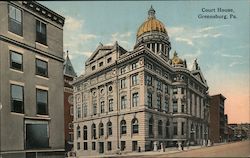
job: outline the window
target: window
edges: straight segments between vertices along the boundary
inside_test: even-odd
[[[36,95],[37,99],[36,97],[37,101],[37,114],[44,115],[48,115],[48,91],[39,89],[37,89],[36,92],[37,94]]]
[[[112,135],[112,122],[109,121],[107,124],[107,134],[108,136]]]
[[[150,48],[150,44],[147,44],[147,48]]]
[[[83,108],[83,117],[87,117],[87,105],[84,105]]]
[[[100,105],[101,103],[101,113],[104,113],[105,111],[105,106],[104,108],[105,104],[104,106],[104,101],[101,101]]]
[[[124,78],[120,80],[120,85],[121,89],[124,88],[126,88],[126,79]]]
[[[172,134],[177,135],[177,122],[173,122],[174,132],[173,130],[174,133]]]
[[[99,65],[99,67],[103,66],[103,62],[100,62]]]
[[[8,25],[9,23],[8,29],[9,31],[21,36],[22,36],[23,32],[22,27],[22,11],[19,9],[11,5],[9,5],[9,18]]]
[[[94,142],[92,142],[92,150],[96,150],[96,143]]]
[[[133,75],[132,78],[132,84],[133,86],[138,84],[138,75]]]
[[[148,69],[153,69],[153,68],[152,64],[148,63],[146,64],[148,65],[146,65]]]
[[[108,90],[111,92],[112,92],[112,86],[109,86]]]
[[[182,122],[181,130],[181,134],[184,135],[185,122]]]
[[[47,44],[47,37],[46,33],[47,35],[46,30],[46,24],[38,20],[36,20],[36,42],[38,42],[45,45]]]
[[[83,142],[83,148],[84,150],[88,150],[88,143],[87,142]]]
[[[181,88],[181,94],[184,94],[185,93],[185,89],[183,88]]]
[[[24,100],[23,102],[24,98],[23,91],[23,86],[15,85],[11,85],[11,112],[22,113],[24,113]]]
[[[182,104],[181,109],[182,113],[186,112],[185,111],[185,105]]]
[[[177,94],[177,88],[175,86],[173,89],[173,94]]]
[[[121,141],[121,151],[124,151],[126,147],[126,141]]]
[[[109,63],[113,60],[112,59],[111,57],[107,59],[107,63]]]
[[[74,109],[73,111],[74,107],[72,106],[70,106],[70,115],[73,116],[74,116]]]
[[[80,150],[80,142],[77,142],[77,150]]]
[[[83,129],[83,140],[87,140],[87,126],[84,126]]]
[[[104,128],[103,123],[100,123],[99,126],[99,137],[103,136],[104,134]]]
[[[127,121],[123,120],[121,122],[121,134],[126,134],[126,122]]]
[[[13,69],[19,70],[22,71],[23,69],[23,58],[22,54],[20,54],[16,52],[10,51],[10,59],[11,59],[10,63],[10,67]]]
[[[152,116],[149,120],[149,136],[151,136],[152,138],[153,134],[153,119]]]
[[[122,96],[121,99],[121,109],[125,109],[126,107],[126,103],[127,101],[126,96]]]
[[[139,128],[138,119],[134,118],[132,121],[132,133],[135,134],[135,133],[139,133]]]
[[[96,115],[97,113],[97,104],[95,99],[93,102],[93,115]]]
[[[167,120],[166,125],[166,138],[169,138],[170,136],[169,129],[170,125],[169,120]]]
[[[126,70],[126,67],[122,67],[120,70],[121,75],[122,74],[125,74]]]
[[[92,66],[92,70],[95,70],[96,67],[94,66]]]
[[[139,97],[138,93],[133,93],[132,98],[132,106],[135,107],[138,105],[139,101]]]
[[[165,93],[169,94],[169,90],[168,85],[165,84]]]
[[[149,92],[147,94],[147,99],[148,107],[151,108],[152,108],[152,94],[153,93]]]
[[[136,141],[132,141],[132,151],[136,151],[138,147],[138,142]]]
[[[146,85],[147,85],[151,86],[152,84],[152,76],[146,76]]]
[[[109,99],[109,112],[112,112],[113,110],[113,99]]]
[[[73,129],[73,123],[68,123],[68,129]]]
[[[173,103],[173,113],[177,113],[178,111],[178,109],[177,100],[174,100]]]
[[[25,120],[25,125],[26,127],[25,131],[26,131],[25,141],[26,149],[35,149],[48,148],[49,146],[49,139],[48,130],[49,132],[48,126],[48,122],[44,121],[35,121]]]
[[[157,94],[157,107],[158,111],[161,111],[162,110],[161,99],[161,94]]]
[[[81,136],[80,126],[78,124],[77,129],[77,138],[80,138]]]
[[[165,101],[164,104],[166,113],[167,111],[168,113],[169,109],[168,99],[169,98],[165,97]]]
[[[96,125],[94,124],[93,123],[91,127],[92,133],[91,131],[92,135],[92,139],[96,139]]]
[[[158,135],[162,135],[162,130],[163,128],[162,127],[163,125],[161,120],[159,120],[158,123]]]
[[[107,144],[107,149],[108,151],[112,150],[112,142],[108,141]]]
[[[158,80],[157,83],[157,90],[162,90],[162,82]]]
[[[136,69],[137,67],[138,69],[138,62],[134,63],[132,65],[132,70]]]
[[[81,118],[81,107],[79,106],[77,106],[77,118]]]
[[[41,59],[36,59],[36,75],[45,76],[43,77],[48,77],[48,63],[45,61],[39,60]]]

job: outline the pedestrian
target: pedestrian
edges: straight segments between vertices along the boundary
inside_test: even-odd
[[[187,141],[187,149],[189,149],[189,141]]]
[[[184,143],[181,143],[181,148],[183,152],[184,149]]]

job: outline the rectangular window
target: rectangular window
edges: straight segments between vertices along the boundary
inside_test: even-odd
[[[126,72],[126,67],[122,67],[120,70],[120,72],[121,74],[125,74]]]
[[[152,93],[150,92],[147,93],[147,100],[149,109],[150,108],[152,108]]]
[[[92,142],[92,150],[96,150],[96,143],[94,142]]]
[[[25,140],[26,149],[35,149],[48,148],[49,146],[49,137],[48,130],[49,132],[48,126],[48,122],[43,121],[39,121],[35,122],[27,121],[26,123],[25,121],[26,131],[25,129],[26,133]]]
[[[77,142],[77,150],[80,150],[80,142]]]
[[[126,88],[126,79],[124,78],[120,80],[120,85],[121,89]]]
[[[157,83],[157,90],[162,90],[162,82],[158,80]]]
[[[125,109],[126,107],[126,103],[127,101],[126,96],[122,96],[121,99],[121,109]]]
[[[11,32],[21,36],[23,35],[22,22],[22,11],[19,9],[11,5],[9,5],[9,11],[8,30]]]
[[[112,142],[108,141],[107,144],[107,149],[108,151],[112,150]]]
[[[113,99],[109,99],[109,112],[112,112],[113,110]]]
[[[48,63],[45,61],[38,59],[36,59],[36,75],[45,76],[43,77],[48,77]]]
[[[182,104],[181,109],[182,113],[186,112],[185,111],[185,105]]]
[[[124,151],[126,147],[126,141],[121,141],[121,151]]]
[[[178,111],[178,107],[177,100],[174,100],[173,103],[173,113],[177,113]]]
[[[139,64],[138,66],[138,62],[134,63],[132,65],[132,70],[136,69],[137,67],[138,69]]]
[[[173,130],[174,133],[172,134],[177,135],[177,122],[173,122],[174,132]]]
[[[83,142],[83,148],[84,150],[88,150],[88,143],[87,142]]]
[[[137,151],[138,146],[138,142],[136,141],[132,141],[132,151]]]
[[[87,106],[85,104],[83,107],[83,117],[87,117]]]
[[[38,20],[36,20],[36,42],[38,42],[42,44],[47,45],[47,37],[46,28],[46,24]]]
[[[164,105],[165,107],[165,111],[168,112],[169,110],[169,104],[168,99],[169,98],[165,97],[165,101]]]
[[[132,106],[135,107],[137,106],[139,101],[139,97],[138,93],[133,93],[132,98],[133,99],[132,102]]]
[[[159,94],[157,94],[157,107],[158,111],[162,111],[162,106],[161,99],[161,95]]]
[[[153,68],[152,64],[148,63],[147,62],[147,67],[148,69],[152,69]]]
[[[168,85],[165,84],[165,93],[169,94],[169,90]]]
[[[146,76],[146,85],[147,85],[151,86],[152,84],[152,76]]]
[[[76,115],[77,113],[77,118],[81,118],[81,108],[82,107],[78,106],[77,106],[76,110],[77,108]]]
[[[10,66],[13,70],[14,69],[22,71],[23,69],[23,55],[19,53],[12,51],[10,51],[10,60],[11,58],[10,62]]]
[[[22,113],[24,113],[24,103],[23,86],[15,85],[11,85],[11,112]]]
[[[132,78],[132,86],[139,84],[138,83],[138,75],[133,75]]]
[[[185,93],[185,89],[183,88],[181,88],[181,94],[184,94]]]
[[[186,122],[182,122],[181,133],[183,135],[184,135],[185,123]]]
[[[105,112],[105,108],[104,105],[105,107],[104,101],[101,101],[100,106],[101,104],[101,113],[104,113]]]
[[[97,105],[96,101],[93,101],[93,115],[96,115],[97,113]]]
[[[37,114],[44,115],[48,115],[48,91],[46,90],[37,89],[36,92],[37,108]]]

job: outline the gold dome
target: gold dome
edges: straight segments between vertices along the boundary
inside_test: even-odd
[[[172,64],[176,65],[179,64],[184,64],[183,60],[179,58],[177,52],[176,54],[176,50],[174,53],[174,57],[172,59]]]
[[[156,19],[155,15],[155,11],[152,6],[151,7],[148,12],[148,20],[145,21],[139,28],[137,32],[137,37],[138,37],[144,33],[148,32],[155,31],[166,33],[167,33],[167,32],[163,23]]]
[[[158,20],[154,18],[151,18],[149,19],[142,24],[139,28],[137,32],[137,37],[138,37],[144,33],[153,31],[157,31],[165,33],[167,32],[163,23]]]

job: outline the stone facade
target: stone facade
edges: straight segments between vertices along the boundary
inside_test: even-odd
[[[121,47],[117,42],[112,46],[105,46],[100,44],[85,64],[85,74],[78,77],[73,81],[74,91],[74,149],[78,157],[90,155],[111,154],[115,154],[118,152],[131,152],[155,150],[162,148],[179,145],[182,143],[197,144],[204,144],[208,138],[209,109],[208,100],[208,87],[196,60],[194,62],[192,70],[187,69],[186,62],[179,58],[176,52],[171,60],[169,57],[171,46],[167,32],[164,25],[160,21],[156,19],[154,9],[151,7],[148,13],[150,17],[138,28],[136,43],[133,51],[128,51]]]
[[[64,117],[63,113],[64,109],[63,104],[63,49],[63,32],[64,18],[36,2],[20,1],[0,1],[0,17],[1,21],[0,34],[0,100],[1,107],[0,112],[0,157],[22,158],[37,157],[63,157],[64,153],[64,126],[63,121]]]

